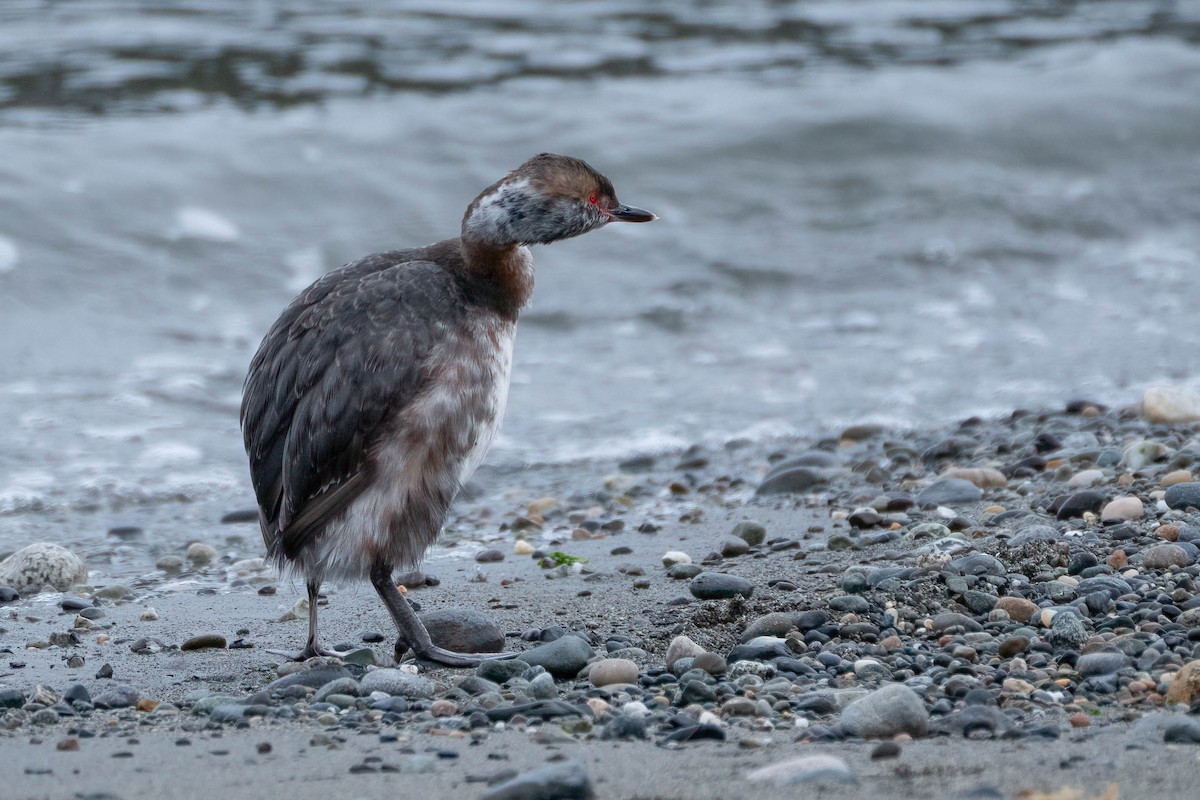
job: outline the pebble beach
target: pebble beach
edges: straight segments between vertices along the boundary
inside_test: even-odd
[[[396,658],[390,621],[368,586],[330,586],[320,608],[323,637],[348,655],[294,664],[268,652],[301,644],[308,615],[301,588],[265,567],[252,516],[232,507],[224,517],[231,538],[190,543],[135,579],[116,581],[61,547],[34,543],[0,563],[0,745],[8,797],[116,797],[163,795],[202,774],[206,792],[250,797],[285,785],[288,797],[382,796],[397,778],[431,796],[481,798],[660,798],[791,797],[812,791],[828,797],[1093,798],[1188,796],[1200,743],[1200,563],[1200,434],[1189,395],[1153,390],[1138,404],[1112,409],[1089,401],[912,431],[854,424],[823,438],[731,442],[606,462],[536,468],[472,488],[455,508],[459,543],[398,580],[443,646],[515,654],[468,671],[431,667]],[[137,543],[137,530],[119,530],[113,540]]]

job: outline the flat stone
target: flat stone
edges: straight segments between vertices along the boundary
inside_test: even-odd
[[[840,725],[847,733],[864,738],[890,738],[902,732],[915,737],[925,736],[929,730],[929,715],[921,698],[914,692],[902,684],[891,683],[886,685],[851,703],[841,712]]]
[[[828,782],[835,783],[853,783],[855,779],[847,763],[841,758],[826,754],[817,754],[790,759],[753,770],[745,775],[746,780],[752,783],[769,783],[779,786],[786,786],[791,784]]]
[[[475,676],[491,682],[502,684],[511,679],[522,675],[530,668],[531,664],[519,658],[515,659],[489,660],[483,661],[476,667]]]
[[[1056,529],[1048,525],[1040,524],[1025,526],[1008,540],[1007,547],[1016,548],[1038,542],[1057,542],[1063,537]]]
[[[87,582],[87,569],[81,558],[65,548],[51,542],[36,542],[17,551],[0,562],[0,585],[9,587],[19,593],[35,594],[48,585],[59,591],[67,591],[76,585]]]
[[[320,687],[312,696],[312,702],[325,702],[329,696],[337,694],[357,697],[362,694],[359,682],[350,676],[336,679]]]
[[[735,646],[726,657],[726,661],[732,664],[742,660],[755,661],[769,661],[775,658],[786,657],[792,657],[796,654],[789,648],[785,639],[771,636],[761,636]]]
[[[969,480],[951,477],[938,479],[920,492],[915,499],[916,504],[922,507],[931,506],[952,505],[975,502],[982,498],[982,490]]]
[[[451,607],[432,610],[421,614],[420,618],[426,627],[434,644],[454,652],[471,653],[493,653],[502,651],[505,643],[505,634],[487,614],[470,608]]]
[[[539,646],[520,654],[520,659],[533,666],[540,666],[557,678],[564,679],[574,678],[587,663],[594,653],[592,647],[580,637],[573,635],[565,635],[551,642]]]
[[[1067,485],[1069,489],[1086,489],[1104,481],[1105,476],[1103,471],[1099,469],[1087,469],[1076,474],[1068,481]]]
[[[689,585],[689,589],[693,596],[702,600],[727,599],[739,596],[747,598],[751,597],[754,588],[752,582],[742,577],[723,573],[711,572],[702,572],[693,579]]]
[[[435,692],[435,686],[429,678],[399,669],[385,669],[368,670],[362,677],[359,682],[361,692],[365,695],[378,691],[393,696],[415,699],[433,699]]]
[[[586,771],[579,761],[569,760],[541,767],[521,774],[492,788],[480,795],[480,800],[591,800],[595,794]]]
[[[1076,663],[1076,670],[1081,676],[1086,677],[1097,675],[1104,675],[1114,673],[1130,665],[1130,658],[1122,652],[1101,651],[1082,655]]]
[[[977,632],[982,630],[982,626],[976,621],[969,616],[963,614],[951,612],[947,612],[933,616],[931,621],[933,630],[939,632],[943,631],[949,628],[960,627],[969,632]]]
[[[589,673],[589,679],[593,686],[599,687],[617,684],[637,684],[639,672],[637,664],[631,660],[620,658],[607,658],[592,664]]]
[[[222,636],[215,634],[203,634],[188,639],[180,645],[180,651],[193,651],[207,649],[225,649],[227,645],[226,639]]]

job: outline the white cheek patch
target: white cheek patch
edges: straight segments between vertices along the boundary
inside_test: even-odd
[[[467,229],[472,235],[480,239],[493,240],[501,238],[507,233],[505,227],[510,217],[510,209],[513,204],[521,202],[520,196],[530,194],[531,185],[529,179],[523,178],[518,180],[501,184],[496,190],[482,198],[476,206],[468,220]]]

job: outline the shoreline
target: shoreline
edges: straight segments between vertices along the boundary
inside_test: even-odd
[[[61,596],[35,596],[0,606],[0,692],[19,691],[18,707],[0,711],[0,776],[17,798],[55,796],[62,786],[128,798],[159,795],[196,768],[223,765],[208,789],[249,797],[287,780],[289,797],[327,796],[329,780],[347,781],[350,791],[379,792],[397,769],[420,791],[487,796],[486,777],[576,759],[599,797],[792,797],[799,786],[823,787],[841,797],[1013,797],[1077,786],[1085,800],[1116,784],[1121,798],[1188,794],[1200,730],[1191,692],[1168,719],[1166,699],[1200,636],[1197,551],[1200,517],[1162,502],[1185,491],[1200,463],[1194,424],[1152,424],[1133,412],[1079,403],[1067,410],[897,432],[855,425],[830,439],[746,444],[586,467],[544,467],[492,479],[455,514],[462,526],[519,529],[533,547],[587,560],[548,570],[503,539],[458,547],[499,551],[500,560],[438,559],[424,566],[440,582],[409,591],[424,611],[482,612],[497,627],[508,650],[525,652],[582,634],[595,661],[632,663],[634,682],[596,686],[588,676],[537,680],[537,667],[504,683],[467,670],[421,669],[419,696],[370,695],[361,666],[338,674],[349,694],[330,705],[306,690],[278,698],[262,689],[292,668],[265,650],[297,648],[303,639],[302,592],[240,559],[184,566],[181,575],[145,575],[118,591],[95,586],[83,608],[60,609]],[[334,586],[320,615],[323,640],[370,648],[375,661],[391,674],[391,623],[369,587]],[[864,726],[847,707],[886,686],[907,685],[917,699]],[[752,771],[816,753],[838,761],[823,773],[788,773],[792,786],[752,782]],[[120,686],[132,687],[134,706],[105,709],[64,699],[77,684],[95,701]],[[694,644],[692,669],[667,670],[666,656],[681,635]],[[528,703],[559,702],[577,711],[541,719]],[[226,647],[183,651],[180,646],[198,636],[221,636]],[[665,569],[663,555],[684,552],[694,567]],[[883,740],[898,743],[898,757],[871,758]],[[765,477],[793,492],[756,494]],[[363,634],[382,634],[383,642],[364,645]],[[107,663],[113,678],[93,677]]]

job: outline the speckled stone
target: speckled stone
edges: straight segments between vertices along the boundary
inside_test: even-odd
[[[1187,550],[1177,544],[1166,543],[1153,546],[1146,551],[1143,560],[1143,566],[1149,569],[1164,569],[1170,567],[1186,567],[1192,563],[1192,559]]]
[[[76,585],[87,581],[87,570],[83,560],[67,549],[49,542],[36,542],[19,550],[0,562],[0,585],[6,585],[23,594],[35,593],[47,585],[59,591],[66,591]]]
[[[599,687],[617,684],[637,684],[639,670],[636,663],[630,660],[621,658],[607,658],[592,664],[589,673],[589,679],[593,686]]]

